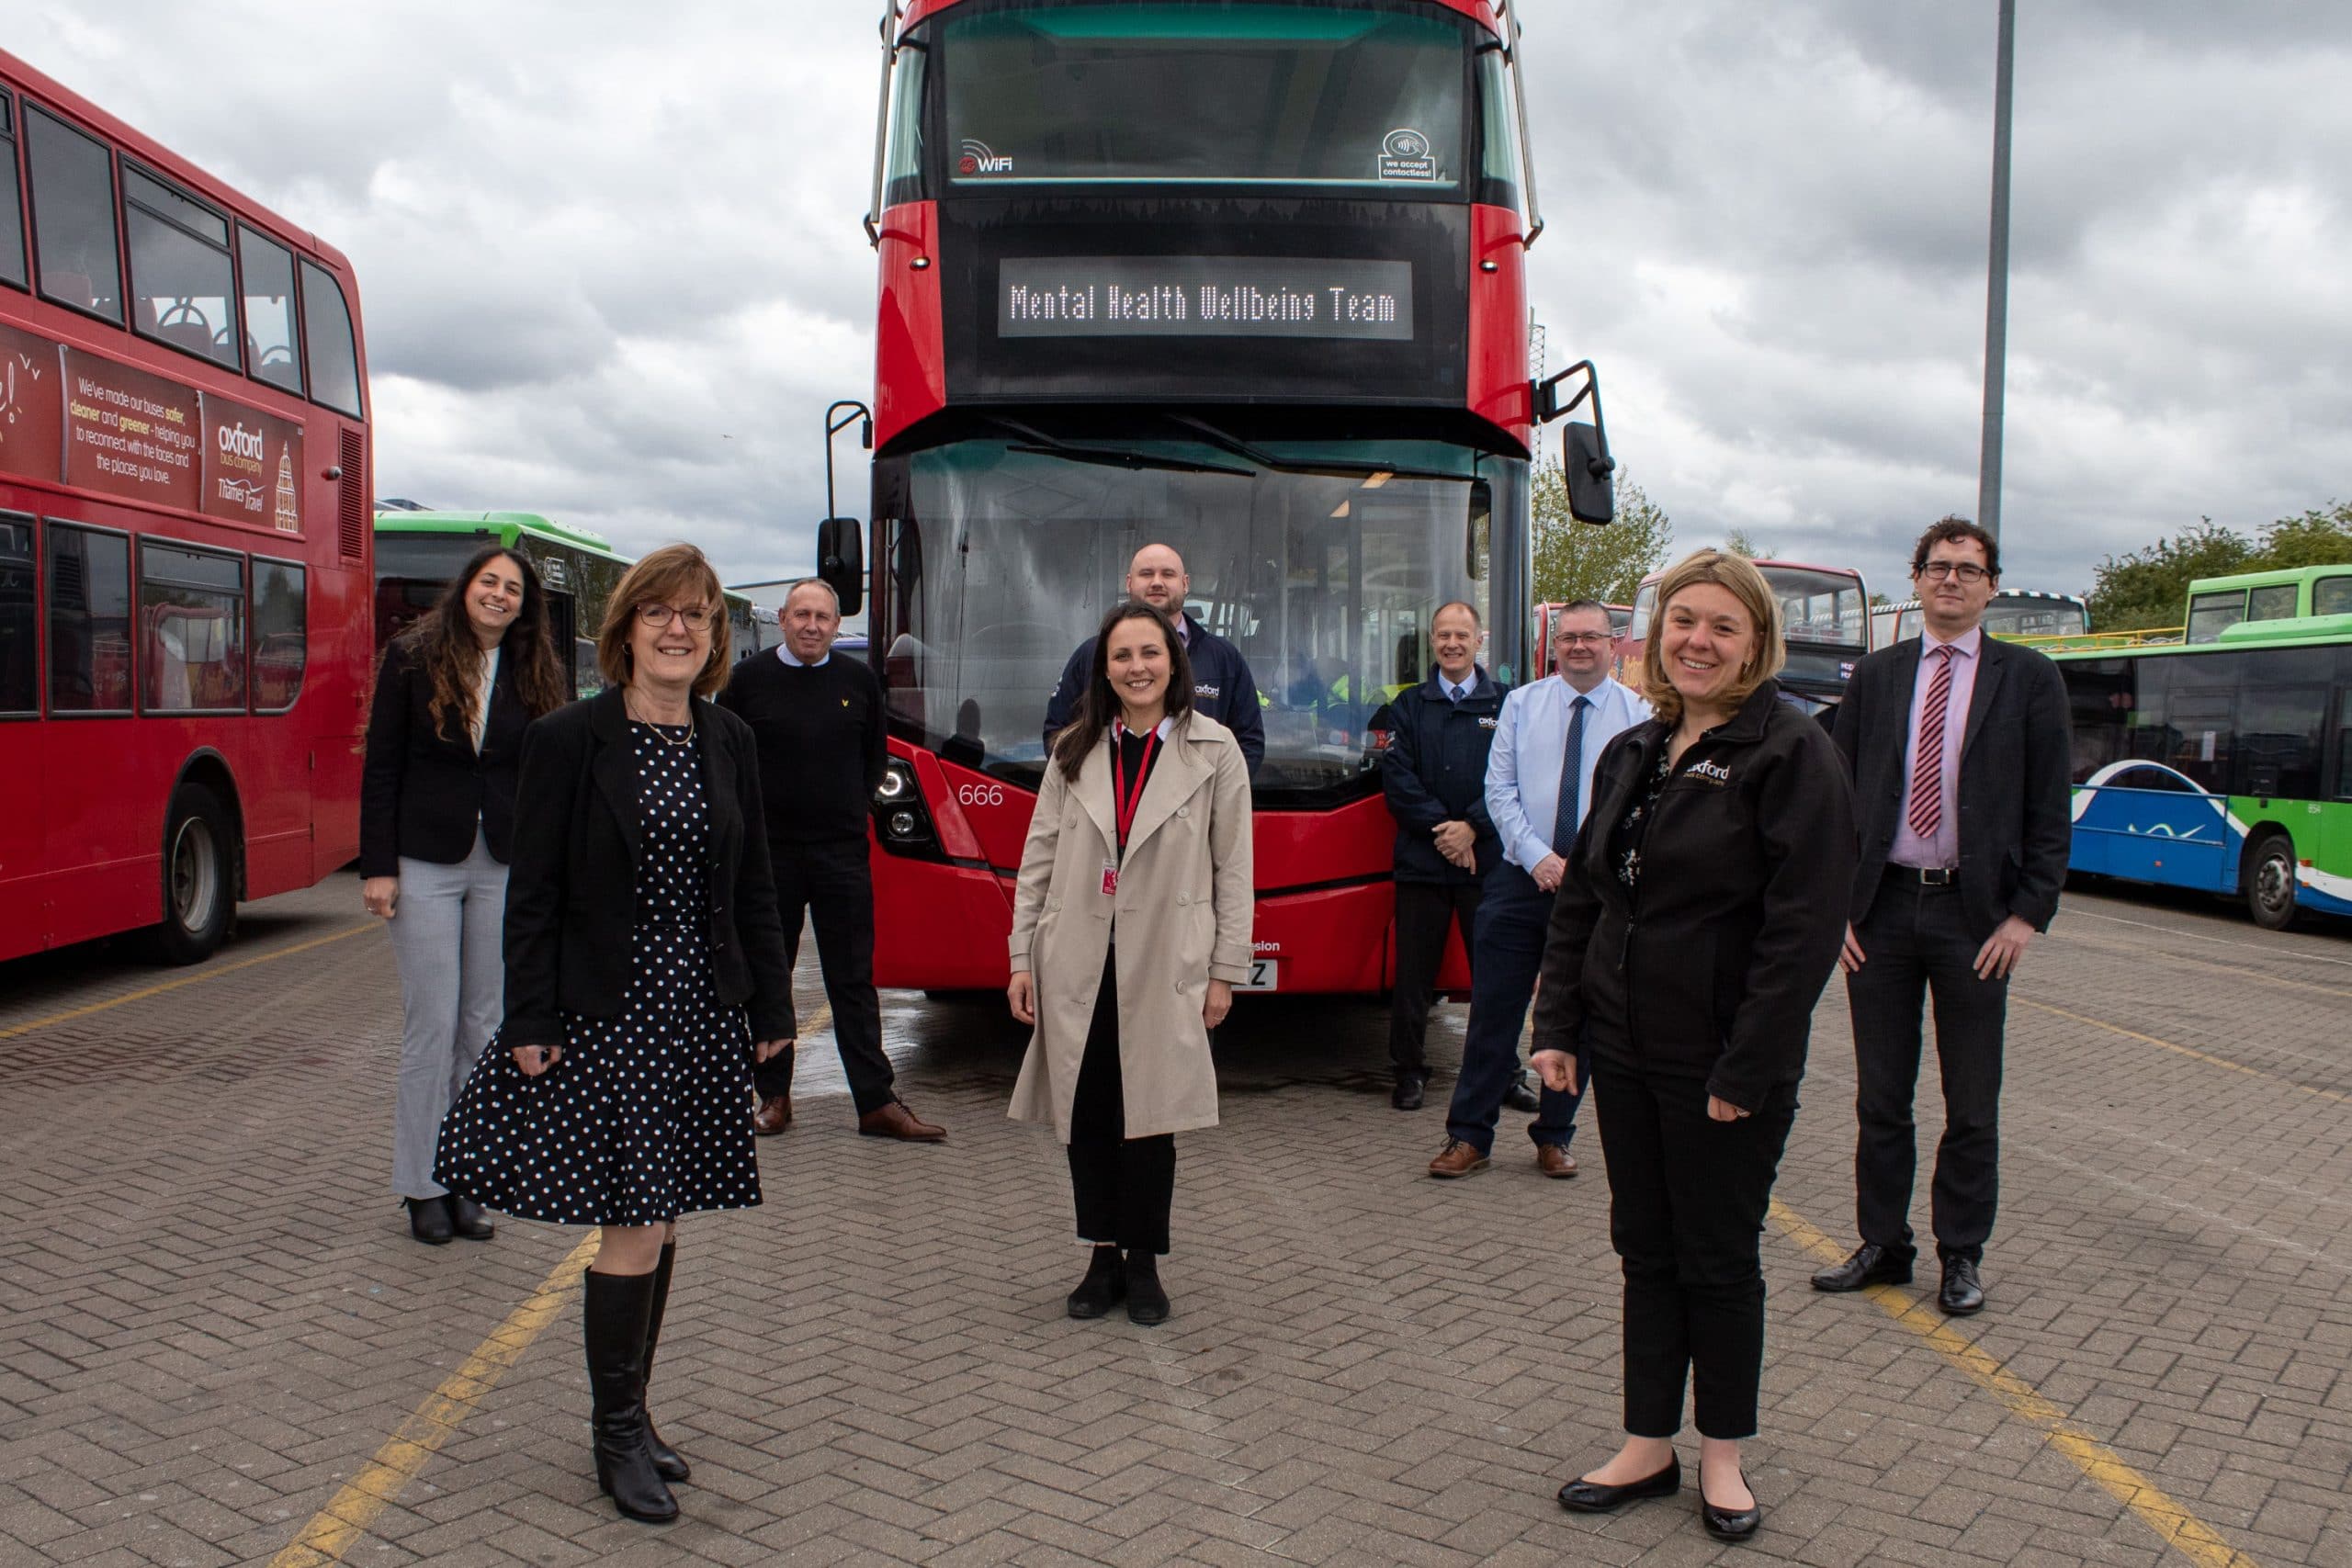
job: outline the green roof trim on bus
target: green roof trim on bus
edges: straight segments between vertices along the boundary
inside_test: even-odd
[[[2280,568],[2194,580],[2188,588],[2190,595],[2292,583],[2305,586],[2322,577],[2352,573],[2352,563],[2334,563],[2289,568]]]
[[[541,514],[510,511],[483,512],[387,512],[375,514],[375,530],[380,533],[433,535],[480,534],[494,535],[503,545],[510,547],[526,536],[591,550],[620,561],[627,559],[613,549],[608,540],[592,530],[560,524]]]

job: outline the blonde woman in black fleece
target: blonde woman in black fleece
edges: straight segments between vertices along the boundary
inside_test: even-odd
[[[1568,1511],[1600,1512],[1680,1488],[1676,1451],[1688,1379],[1701,1442],[1701,1516],[1712,1535],[1736,1541],[1756,1532],[1761,1514],[1742,1473],[1738,1443],[1755,1434],[1765,1324],[1758,1241],[1780,1158],[1793,1122],[1814,1008],[1838,958],[1857,855],[1850,790],[1828,731],[1781,697],[1773,677],[1784,660],[1777,599],[1755,566],[1734,555],[1702,549],[1666,573],[1644,657],[1643,689],[1656,716],[1613,739],[1595,766],[1592,807],[1575,842],[1547,932],[1532,1063],[1553,1089],[1573,1088],[1589,1062],[1611,1194],[1611,1235],[1623,1269],[1624,1442],[1615,1456],[1559,1490]]]

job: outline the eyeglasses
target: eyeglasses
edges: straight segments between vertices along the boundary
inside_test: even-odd
[[[699,633],[708,628],[713,619],[713,612],[706,607],[680,608],[662,604],[647,603],[638,606],[637,615],[641,623],[651,627],[667,627],[674,618],[683,622],[688,630]]]
[[[1597,646],[1608,643],[1612,639],[1611,634],[1582,633],[1560,633],[1555,639],[1559,643],[1571,646]]]
[[[1940,581],[1955,577],[1963,584],[1973,585],[1985,581],[1992,575],[1985,568],[1973,563],[1957,563],[1939,560],[1925,562],[1915,569],[1915,575],[1934,581]]]

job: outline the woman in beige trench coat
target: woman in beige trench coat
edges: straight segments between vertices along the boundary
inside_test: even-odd
[[[1105,617],[1076,719],[1057,736],[1023,854],[1010,942],[1012,1012],[1035,1031],[1010,1106],[1013,1119],[1050,1123],[1068,1146],[1080,1237],[1093,1247],[1088,1272],[1067,1303],[1071,1317],[1095,1318],[1124,1298],[1132,1322],[1156,1325],[1170,1314],[1156,1259],[1168,1252],[1176,1133],[1216,1124],[1216,1088],[1208,1034],[1229,1010],[1232,986],[1247,979],[1252,952],[1251,803],[1243,755],[1229,729],[1191,708],[1192,680],[1182,643],[1154,609],[1130,603]]]

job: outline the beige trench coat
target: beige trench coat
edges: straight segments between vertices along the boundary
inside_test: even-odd
[[[1037,1022],[1012,1097],[1010,1113],[1014,1120],[1048,1122],[1069,1142],[1075,1090],[1116,916],[1118,1032],[1126,1135],[1135,1138],[1215,1125],[1218,1120],[1216,1080],[1203,1010],[1209,979],[1245,983],[1252,957],[1251,803],[1244,757],[1229,728],[1196,712],[1177,720],[1144,788],[1114,897],[1102,892],[1102,873],[1115,845],[1112,739],[1106,735],[1071,785],[1057,766],[1048,766],[1027,837],[1016,891],[1010,946],[1011,969],[1034,976]]]

